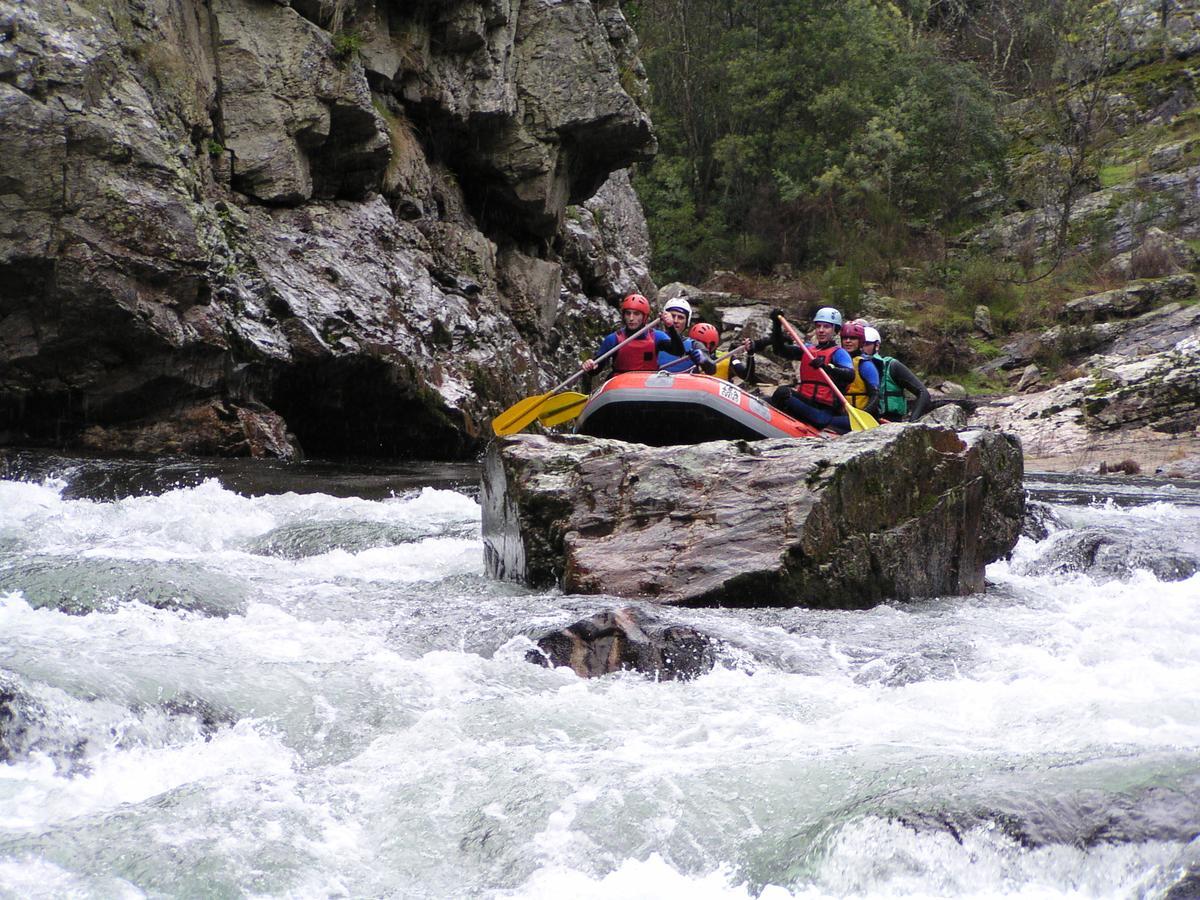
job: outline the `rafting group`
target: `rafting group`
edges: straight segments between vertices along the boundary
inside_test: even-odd
[[[669,300],[656,318],[646,297],[633,293],[619,304],[624,327],[603,338],[593,358],[584,362],[581,370],[546,394],[527,398],[495,417],[492,428],[497,435],[512,434],[537,421],[549,427],[575,421],[575,432],[656,445],[695,443],[707,440],[774,437],[826,437],[874,428],[882,422],[913,421],[929,409],[930,399],[924,384],[903,363],[880,352],[882,339],[878,330],[859,318],[845,323],[839,310],[823,306],[812,316],[811,339],[806,342],[778,308],[771,313],[772,334],[757,340],[746,338],[718,356],[718,328],[707,322],[692,323],[692,308],[685,298]],[[755,354],[767,350],[796,364],[796,380],[764,398],[755,391]],[[604,384],[592,395],[565,391],[576,381],[607,374]]]

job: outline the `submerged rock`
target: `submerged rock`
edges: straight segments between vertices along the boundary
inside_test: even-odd
[[[1143,532],[1128,528],[1101,527],[1097,526],[1060,532],[1037,558],[1022,566],[1020,570],[1032,574],[1060,573],[1065,574],[1084,573],[1093,577],[1112,578],[1126,578],[1138,570],[1149,570],[1160,582],[1183,581],[1200,571],[1200,556],[1165,541],[1155,531]]]
[[[612,594],[694,605],[868,607],[882,601],[981,591],[985,565],[1009,553],[1017,540],[1023,516],[1022,455],[1017,441],[992,431],[956,432],[917,424],[879,428],[830,441],[713,442],[691,446],[655,448],[581,436],[513,436],[494,443],[486,460],[482,491],[485,556],[492,576],[541,585],[560,583],[567,592]]]
[[[541,637],[537,642],[538,649],[527,652],[526,659],[542,666],[555,667],[567,666],[583,677],[595,677],[623,670],[633,670],[664,680],[690,679],[713,669],[715,657],[712,639],[690,627],[657,622],[632,608],[607,610]]]

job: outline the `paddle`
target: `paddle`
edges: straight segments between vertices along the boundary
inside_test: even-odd
[[[746,352],[747,348],[744,344],[740,344],[740,345],[712,359],[713,365],[718,365],[722,362],[742,353]]]
[[[857,431],[863,431],[878,427],[879,423],[868,413],[851,405],[843,394],[837,387],[830,376],[824,369],[819,370],[830,388],[841,402],[849,418],[852,430]],[[780,316],[779,321],[796,345],[801,348],[806,360],[810,361],[814,358],[804,341],[802,337],[784,317]]]
[[[539,422],[546,426],[554,426],[576,418],[580,413],[590,396],[579,392],[565,391],[544,402],[538,417]]]
[[[583,376],[588,370],[582,369],[546,393],[525,398],[494,417],[492,423],[493,432],[498,436],[510,435],[519,432],[538,418],[546,401],[559,393]],[[626,340],[639,337],[655,325],[659,319],[652,319]],[[615,346],[592,361],[598,364],[621,348],[621,341]]]

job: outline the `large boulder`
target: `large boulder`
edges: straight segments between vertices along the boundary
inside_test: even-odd
[[[686,680],[710,671],[716,662],[713,640],[690,627],[662,622],[632,607],[604,611],[541,636],[537,641],[537,647],[525,654],[528,661],[547,667],[568,667],[581,677],[596,677],[624,670],[636,671],[661,680]]]
[[[560,583],[565,591],[654,598],[670,603],[741,606],[788,605],[861,609],[884,600],[970,593],[982,589],[985,565],[1008,554],[1018,537],[1023,515],[1022,456],[1018,442],[996,432],[976,431],[962,434],[917,424],[879,428],[828,441],[715,442],[691,446],[655,448],[581,436],[520,435],[498,440],[487,453],[483,483],[485,556],[490,574],[537,585]]]

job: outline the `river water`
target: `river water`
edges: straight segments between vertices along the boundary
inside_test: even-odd
[[[694,681],[656,683],[632,673],[588,681],[524,662],[532,637],[617,602],[493,583],[484,574],[474,468],[425,466],[379,470],[81,462],[32,457],[7,466],[0,490],[0,897],[768,897],[1197,897],[1200,880],[1200,575],[1183,576],[1200,553],[1200,486],[1147,481],[1030,480],[1031,495],[1050,503],[1050,536],[1021,540],[1011,560],[991,565],[985,594],[851,612],[679,610],[674,617],[722,640],[719,667]]]

